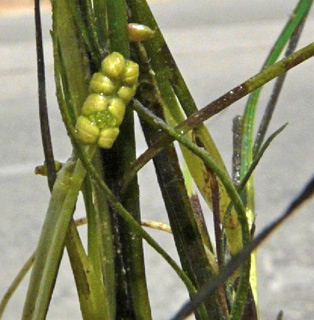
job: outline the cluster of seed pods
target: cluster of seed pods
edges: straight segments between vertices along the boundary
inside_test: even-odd
[[[102,61],[101,67],[101,71],[94,74],[90,82],[89,89],[89,94],[82,107],[81,114],[78,118],[76,123],[77,137],[82,143],[89,144],[96,144],[100,147],[106,149],[110,149],[114,143],[119,133],[119,127],[124,117],[126,105],[128,104],[135,94],[138,82],[139,68],[138,64],[130,60],[125,59],[119,52],[113,52]]]

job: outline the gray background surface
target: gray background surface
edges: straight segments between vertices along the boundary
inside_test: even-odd
[[[49,194],[45,179],[33,174],[34,167],[43,161],[39,131],[37,104],[36,64],[33,17],[30,12],[18,15],[2,14],[0,18],[0,201],[0,293],[1,297],[24,262],[34,250],[45,214]],[[200,1],[182,0],[169,2],[153,3],[152,7],[173,53],[200,108],[258,71],[274,41],[285,23],[297,1],[275,0]],[[265,156],[256,172],[256,183],[257,231],[281,213],[314,172],[314,141],[313,127],[314,115],[314,95],[313,76],[314,60],[305,63],[290,72],[275,115],[271,131],[289,121],[289,126],[275,141]],[[313,245],[314,239],[313,200],[295,216],[259,250],[259,302],[262,319],[274,319],[279,310],[284,309],[286,319],[313,319],[314,305],[314,262]],[[151,248],[145,246],[148,278],[154,319],[168,319],[187,298],[184,287],[173,272]],[[54,95],[53,70],[49,32],[51,15],[47,12],[43,17],[45,32],[45,46],[49,108],[56,159],[63,161],[70,155],[71,148],[61,122]],[[48,319],[80,319],[80,314],[72,277],[66,255],[62,263]],[[149,164],[140,174],[143,218],[167,221],[165,212],[153,172],[153,167]],[[231,122],[234,115],[242,112],[245,103],[244,99],[206,123],[215,139],[229,168],[231,155]],[[27,283],[27,279],[13,297],[4,316],[5,320],[20,319]],[[170,235],[151,231],[159,242],[175,257],[175,249]],[[305,29],[300,46],[313,41],[314,21],[312,13]],[[138,150],[139,154],[146,148],[138,128],[139,145]],[[81,217],[84,213],[79,205],[76,216]],[[261,98],[261,109],[265,106],[267,99]],[[267,86],[264,93],[265,98],[271,86]],[[210,213],[206,213],[210,222]]]

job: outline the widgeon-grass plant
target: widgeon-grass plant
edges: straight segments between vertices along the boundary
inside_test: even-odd
[[[143,239],[168,262],[186,286],[190,299],[175,315],[169,314],[169,319],[183,319],[193,312],[197,320],[218,319],[259,319],[256,286],[255,248],[268,236],[307,199],[313,195],[314,185],[313,179],[293,201],[287,211],[258,235],[254,235],[254,189],[253,172],[271,142],[286,126],[280,128],[265,139],[267,129],[287,71],[314,55],[314,43],[294,52],[313,0],[300,0],[269,54],[260,72],[198,110],[146,0],[52,0],[52,39],[58,104],[74,151],[62,165],[54,159],[50,136],[45,95],[45,77],[41,37],[39,1],[35,0],[40,115],[45,164],[35,170],[47,177],[51,196],[41,235],[35,252],[26,263],[1,302],[0,318],[10,297],[30,268],[31,274],[22,320],[46,319],[63,252],[67,250],[76,284],[83,319],[152,319],[145,273]],[[234,140],[232,176],[228,171],[204,122],[246,95],[248,99],[244,114],[235,118],[233,130]],[[154,164],[159,185],[171,227],[153,221],[143,221],[140,212],[137,173],[151,159]],[[148,226],[172,233],[180,260],[180,267],[144,229]],[[257,134],[254,138],[254,124],[258,101],[263,85],[278,76]],[[134,126],[134,116],[139,116],[148,149],[136,160]],[[199,200],[201,195],[212,212],[214,224],[214,234],[209,234]],[[83,222],[72,220],[79,192],[83,194],[86,216]],[[83,245],[77,229],[81,223],[87,223],[87,250]],[[175,140],[179,143],[186,166],[182,169],[179,163]],[[278,61],[286,46],[286,56]]]

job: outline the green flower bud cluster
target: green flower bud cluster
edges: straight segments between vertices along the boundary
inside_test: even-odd
[[[78,117],[76,125],[77,137],[82,143],[89,144],[96,144],[105,149],[110,149],[115,141],[119,133],[119,128],[124,117],[126,106],[134,96],[137,87],[139,71],[139,66],[135,62],[125,59],[119,52],[113,52],[102,61],[101,67],[101,71],[94,74],[90,82],[89,89],[90,94],[85,101],[82,107],[82,114]]]

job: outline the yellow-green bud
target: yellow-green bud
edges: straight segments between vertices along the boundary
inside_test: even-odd
[[[120,53],[116,52],[113,52],[109,55],[102,61],[101,68],[102,73],[110,77],[115,79],[119,77],[123,73],[125,66],[125,59]]]
[[[96,94],[92,93],[94,94],[90,94],[85,101],[82,108],[82,114],[87,116],[92,114],[93,113],[100,112],[106,110],[108,106],[109,102],[107,97],[101,94]]]
[[[131,86],[137,83],[138,79],[139,72],[139,68],[138,64],[132,61],[128,60],[126,63],[126,64],[123,76],[123,82],[127,85]]]
[[[47,168],[47,164],[45,163],[42,165],[36,166],[35,169],[35,174],[38,175],[47,176],[48,172]],[[54,162],[56,172],[58,172],[61,168],[63,164],[60,162],[56,160]]]
[[[144,41],[150,39],[154,36],[154,31],[150,28],[147,26],[140,24],[133,23],[129,23],[128,26],[128,35],[130,40],[138,42],[139,41]]]
[[[116,83],[110,79],[110,78],[99,72],[93,75],[91,81],[90,80],[89,91],[92,93],[97,93],[106,95],[110,95],[114,93],[115,93],[118,88],[118,83]]]
[[[103,129],[101,130],[98,142],[98,146],[103,148],[106,149],[110,149],[115,141],[119,133],[119,128],[115,127],[113,128],[109,128]]]
[[[88,144],[92,144],[96,143],[100,132],[99,128],[86,117],[82,115],[78,117],[76,125],[77,133],[77,138],[82,142]]]
[[[121,86],[118,92],[118,96],[124,100],[126,104],[132,99],[136,91],[136,85],[132,86],[134,87],[122,86]]]
[[[116,126],[120,126],[124,117],[125,111],[125,104],[123,100],[119,98],[113,98],[108,108],[109,112],[115,117],[116,121]]]

